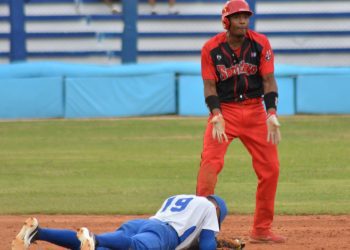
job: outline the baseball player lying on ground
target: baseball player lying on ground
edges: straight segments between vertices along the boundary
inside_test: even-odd
[[[192,195],[176,195],[166,199],[156,214],[148,219],[139,219],[131,220],[121,225],[116,231],[93,235],[87,228],[83,227],[76,231],[61,229],[40,228],[37,218],[28,218],[25,222],[22,228],[12,243],[12,250],[28,249],[31,243],[39,240],[48,242],[65,248],[77,250],[80,249],[84,250],[133,249],[150,249],[154,250],[187,249],[196,245],[199,249],[208,250],[216,249],[217,245],[216,236],[224,219],[227,214],[227,208],[224,200],[218,196],[214,195],[203,197]]]

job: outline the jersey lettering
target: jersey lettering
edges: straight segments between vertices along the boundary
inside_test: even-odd
[[[249,75],[253,75],[257,73],[257,67],[256,65],[247,63],[243,60],[238,64],[236,64],[228,68],[227,69],[225,65],[217,65],[216,68],[220,75],[220,80],[222,81],[226,80],[231,77],[237,75],[245,74],[249,76]]]
[[[168,199],[167,200],[165,205],[161,212],[165,212],[169,207],[171,212],[179,212],[184,210],[188,205],[193,198],[183,198],[176,200],[174,204],[173,203],[174,199],[175,201],[176,195],[175,197],[171,197]]]
[[[168,198],[165,205],[161,212],[167,211],[166,210],[170,205],[172,202],[176,197],[175,195],[174,197],[170,197],[169,200]]]

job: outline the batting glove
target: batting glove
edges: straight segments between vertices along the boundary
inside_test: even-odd
[[[280,128],[280,124],[277,118],[277,116],[275,112],[269,112],[267,116],[267,122],[266,120],[268,132],[267,141],[277,145],[281,140],[281,136],[279,126]]]
[[[228,140],[227,136],[225,132],[225,121],[221,113],[217,113],[219,114],[214,115],[210,122],[213,124],[212,135],[212,136],[214,140],[217,139],[219,143],[222,143],[225,139],[225,142],[228,142]]]

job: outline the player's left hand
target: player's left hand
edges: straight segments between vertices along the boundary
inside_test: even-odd
[[[222,143],[225,139],[225,142],[228,142],[228,140],[227,136],[225,132],[225,121],[221,113],[217,113],[219,114],[214,115],[210,122],[213,124],[212,132],[212,136],[214,140],[217,139],[219,143]]]
[[[267,141],[277,145],[281,140],[281,135],[279,127],[280,127],[280,124],[277,118],[277,116],[275,112],[269,112],[267,116],[267,128],[268,130]]]

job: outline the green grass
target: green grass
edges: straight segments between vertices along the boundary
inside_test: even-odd
[[[0,122],[0,214],[42,213],[85,214],[135,214],[152,213],[159,208],[163,199],[170,195],[180,193],[194,193],[206,118],[159,119],[145,118],[141,119],[100,120],[60,120]],[[350,116],[294,116],[281,118],[283,140],[279,147],[281,166],[280,179],[276,202],[276,214],[350,214],[350,208]],[[237,139],[231,145],[226,156],[224,169],[220,176],[216,192],[227,200],[230,210],[235,213],[253,213],[255,204],[256,177],[251,166],[251,158]]]

